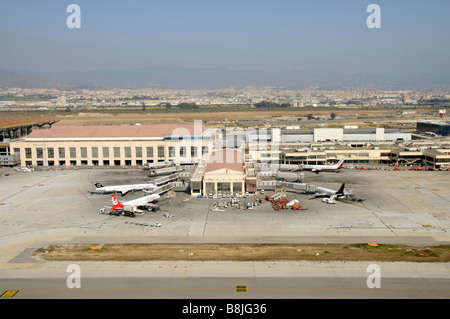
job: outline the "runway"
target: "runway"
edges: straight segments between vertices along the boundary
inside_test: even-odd
[[[243,278],[207,278],[88,278],[84,280],[80,289],[70,289],[64,286],[64,281],[55,279],[17,279],[1,280],[1,287],[14,287],[19,292],[12,298],[17,299],[97,299],[211,299],[234,299],[238,298],[253,299],[332,299],[336,298],[349,299],[400,299],[423,299],[450,298],[450,280],[432,279],[413,281],[403,278],[391,278],[384,280],[381,288],[367,288],[365,280],[360,278],[261,278],[257,279]],[[235,292],[235,285],[247,286],[247,292]]]
[[[406,298],[411,299],[450,298],[450,265],[446,263],[402,263],[338,262],[174,262],[105,262],[99,263],[91,262],[79,263],[79,288],[70,288],[67,283],[73,273],[67,269],[71,262],[53,262],[33,266],[28,264],[2,271],[0,282],[0,291],[18,291],[12,298],[16,299],[51,298],[65,299],[80,298],[163,299],[233,299],[237,298],[256,299],[355,298]],[[374,282],[371,278],[375,272],[370,269],[375,265],[379,268],[378,287],[369,286],[367,281]],[[236,291],[236,286],[244,286],[248,289],[244,292]]]

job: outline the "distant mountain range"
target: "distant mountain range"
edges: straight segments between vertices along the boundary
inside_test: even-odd
[[[311,87],[326,90],[353,89],[384,90],[450,91],[450,75],[434,74],[426,74],[411,76],[383,76],[365,73],[347,74],[325,68],[313,69],[302,71],[282,71],[276,72],[243,70],[239,71],[221,67],[201,68],[190,68],[167,65],[163,66],[115,70],[44,72],[39,72],[22,69],[0,69],[0,87],[43,88],[70,89],[136,88],[157,87],[171,89],[207,89],[240,88],[249,86],[258,87],[278,87],[288,89],[303,89]]]

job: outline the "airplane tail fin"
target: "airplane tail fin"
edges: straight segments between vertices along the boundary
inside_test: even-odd
[[[95,181],[91,183],[97,188],[101,188],[104,187],[99,181]]]
[[[123,209],[123,206],[116,197],[115,195],[112,195],[112,201],[113,205],[112,209],[114,210],[118,210]]]
[[[344,163],[344,159],[341,159],[338,163],[338,169],[342,168]]]
[[[344,190],[345,184],[344,182],[339,189],[336,194],[344,194]]]

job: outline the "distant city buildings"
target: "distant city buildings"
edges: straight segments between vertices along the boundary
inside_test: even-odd
[[[272,103],[288,105],[296,108],[311,107],[394,106],[440,105],[444,106],[449,105],[450,97],[448,92],[381,91],[323,91],[311,89],[299,90],[287,90],[275,88],[249,88],[238,89],[202,90],[176,90],[156,88],[146,89],[70,90],[7,88],[0,88],[0,109],[7,110],[13,110],[30,108],[37,109],[96,108],[111,108],[122,107],[139,108],[143,107],[150,108],[165,108],[179,105],[183,103],[207,106],[212,105],[254,105],[262,101],[267,101]]]

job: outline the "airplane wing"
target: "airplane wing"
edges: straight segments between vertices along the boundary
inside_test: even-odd
[[[124,204],[135,207],[141,206],[147,204],[147,202],[146,197],[141,197],[127,202],[125,203]]]
[[[314,195],[315,197],[319,197],[330,196],[330,194],[326,193],[315,193]]]
[[[131,188],[124,188],[126,189],[121,189],[120,191],[122,196],[125,196],[128,192],[134,190]]]
[[[141,186],[143,185],[135,186],[125,187],[121,187],[120,193],[121,191],[122,195],[124,195],[131,191],[137,191],[141,190],[143,191],[152,190],[156,188],[156,186],[152,184],[148,184],[150,185]]]
[[[128,206],[137,207],[142,206],[149,205],[151,202],[156,201],[159,199],[159,195],[157,194],[153,194],[149,195],[137,198],[123,203],[123,204]]]

